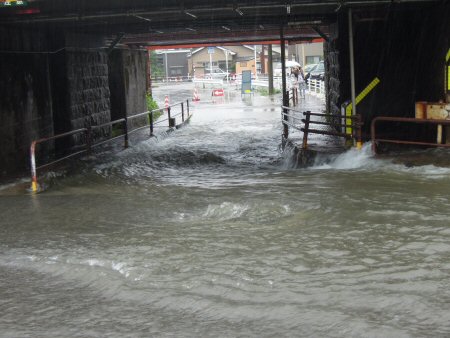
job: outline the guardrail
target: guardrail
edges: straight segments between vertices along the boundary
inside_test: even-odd
[[[362,124],[360,115],[356,115],[351,117],[347,117],[339,115],[332,115],[321,113],[313,113],[310,111],[305,111],[303,112],[290,107],[282,106],[282,110],[281,114],[282,118],[282,123],[284,128],[283,135],[283,139],[287,140],[289,133],[289,126],[295,130],[303,132],[302,149],[306,149],[308,145],[308,138],[309,134],[317,134],[341,137],[348,139],[357,139],[359,143],[361,140],[361,128]],[[350,134],[339,132],[335,129],[344,127],[351,127],[354,133]],[[311,120],[311,117],[326,117],[331,118],[331,121],[325,121]],[[330,127],[329,130],[323,130],[311,128],[311,125],[324,126]],[[345,121],[345,119],[349,119],[353,122],[349,125],[342,123],[336,122],[336,120]]]
[[[209,84],[223,86],[224,82],[222,79],[214,79],[198,78],[194,78],[193,81],[194,85],[201,84],[203,85],[203,88],[205,88],[205,85]]]
[[[168,130],[177,129],[191,118],[189,106],[189,100],[185,100],[171,105],[167,107],[144,112],[105,123],[100,125],[92,126],[90,124],[86,127],[32,141],[30,148],[31,176],[31,190],[36,193],[39,189],[37,171],[48,167],[60,162],[84,153],[90,153],[94,147],[107,143],[122,137],[124,138],[124,148],[128,148],[129,134],[149,127],[150,137],[154,136],[154,127],[163,126],[163,122],[167,122]],[[42,143],[82,133],[84,133],[86,140],[85,148],[53,161],[36,167],[36,146]],[[93,131],[99,129],[118,124],[123,124],[123,134],[110,138],[94,144],[93,142]],[[148,122],[143,126],[134,129],[130,131],[128,129],[128,121],[144,116],[148,116]],[[154,114],[160,112],[167,111],[167,118],[154,121]],[[172,108],[176,106],[180,106],[180,112],[173,115]],[[182,123],[178,125],[176,123],[176,116],[181,116]],[[185,109],[186,102],[186,111]]]
[[[441,147],[450,148],[450,144],[447,144],[417,141],[399,140],[377,138],[376,133],[376,124],[381,121],[388,122],[399,122],[419,124],[430,124],[439,126],[440,125],[450,125],[450,120],[428,119],[407,118],[403,117],[387,117],[381,116],[373,119],[371,123],[371,130],[372,150],[374,154],[377,154],[377,143],[387,143],[400,144],[419,145],[437,147]]]
[[[324,81],[320,80],[310,79],[307,82],[307,83],[306,87],[309,94],[316,95],[322,97],[326,96],[325,95],[325,86]]]

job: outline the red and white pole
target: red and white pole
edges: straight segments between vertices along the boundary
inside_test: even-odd
[[[32,192],[37,192],[38,190],[37,173],[36,168],[35,153],[35,149],[36,143],[37,142],[33,141],[30,148],[31,164],[31,174],[32,178],[31,187]]]
[[[168,110],[169,104],[169,98],[167,94],[165,97],[165,104],[164,102],[165,106],[166,112]]]

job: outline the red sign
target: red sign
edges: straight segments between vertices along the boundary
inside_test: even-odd
[[[222,89],[214,89],[212,93],[212,96],[224,96],[224,90]]]

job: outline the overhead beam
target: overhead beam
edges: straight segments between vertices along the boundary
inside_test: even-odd
[[[312,29],[321,37],[326,41],[328,42],[329,41],[329,37],[317,26],[313,26]]]
[[[115,39],[113,40],[108,48],[107,52],[109,55],[114,48],[122,39],[125,35],[125,33],[121,32],[122,33],[118,33]]]

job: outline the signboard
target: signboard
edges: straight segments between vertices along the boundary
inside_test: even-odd
[[[215,48],[213,47],[208,47],[208,54],[214,54],[215,52]]]
[[[0,7],[10,7],[25,6],[27,5],[27,1],[17,0],[0,0]]]
[[[212,96],[224,96],[224,90],[222,89],[214,89],[212,93]]]
[[[252,78],[252,71],[250,70],[244,70],[242,73],[242,79],[241,94],[251,94],[252,92],[252,86],[251,82]]]

